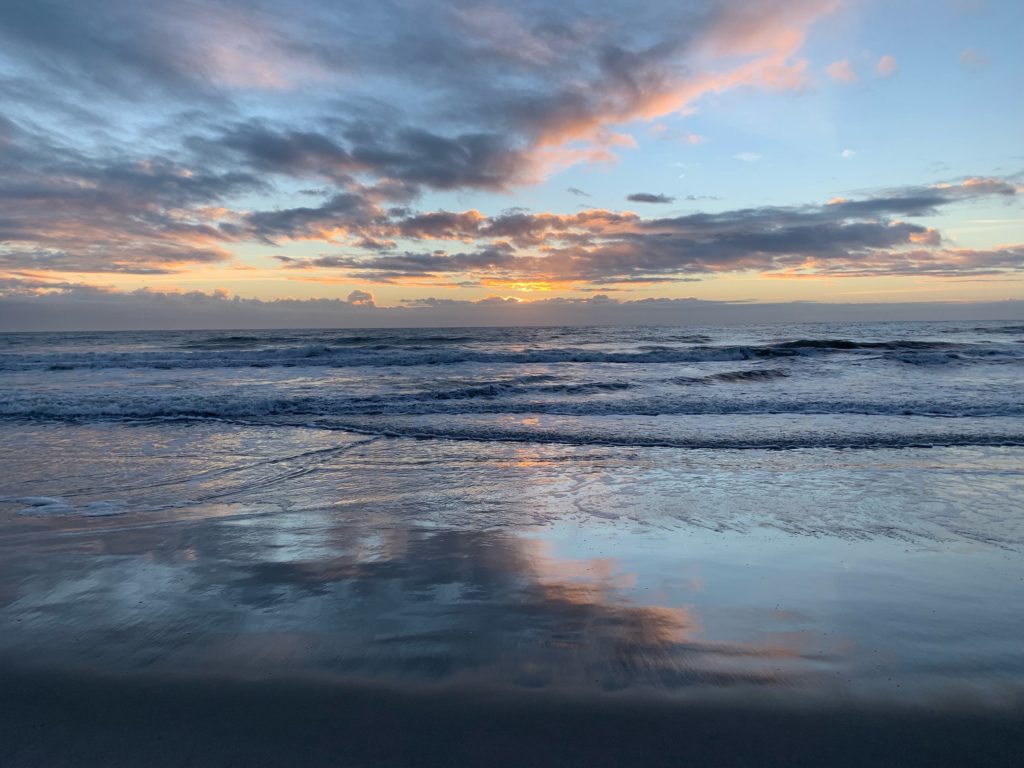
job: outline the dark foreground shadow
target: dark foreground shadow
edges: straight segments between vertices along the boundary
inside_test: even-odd
[[[992,712],[851,707],[816,708],[766,704],[700,703],[620,694],[576,697],[537,692],[505,693],[444,689],[412,691],[291,681],[245,681],[43,673],[0,669],[0,764],[7,768],[81,766],[493,766],[924,766],[1019,766],[1024,749],[1024,711],[1019,707]]]

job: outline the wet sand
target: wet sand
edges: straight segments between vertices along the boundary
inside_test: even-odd
[[[244,681],[209,678],[184,679],[142,675],[122,676],[12,670],[0,669],[0,757],[8,768],[89,766],[682,766],[1018,766],[1024,745],[1023,702],[1011,708],[987,712],[975,702],[932,709],[800,703],[773,696],[756,697],[751,703],[682,701],[667,697],[553,695],[539,692],[498,692],[440,687],[416,691],[291,680]]]
[[[299,429],[213,425],[28,425],[10,430],[4,456],[9,472],[0,494],[0,765],[6,766],[800,766],[1012,766],[1024,755],[1024,627],[1020,449],[991,447],[857,451],[682,451],[380,439]]]

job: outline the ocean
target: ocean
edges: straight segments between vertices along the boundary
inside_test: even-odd
[[[785,747],[791,764],[1012,764],[1024,739],[1024,325],[1010,321],[736,326],[30,333],[0,334],[0,667],[17,710],[0,734],[42,764],[63,764],[31,724],[60,706],[93,713],[55,728],[113,728],[134,721],[127,746],[153,759],[161,722],[217,721],[253,737],[217,764],[260,764],[261,749],[297,749],[307,764],[327,764],[341,741],[373,764],[676,764],[687,755],[716,764],[739,763],[768,744]],[[166,765],[230,747],[211,737],[170,747]],[[494,719],[514,724],[530,737],[506,745]],[[682,721],[715,736],[710,742],[679,737]],[[272,745],[251,735],[278,728]],[[453,763],[453,733],[466,740]]]

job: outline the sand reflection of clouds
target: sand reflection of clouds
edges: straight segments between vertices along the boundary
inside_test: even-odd
[[[695,685],[760,684],[787,679],[798,672],[800,656],[790,649],[696,640],[701,630],[691,609],[679,606],[634,604],[628,596],[636,577],[620,571],[614,559],[568,560],[554,557],[544,543],[503,533],[396,528],[381,537],[371,526],[321,519],[322,546],[309,549],[282,544],[280,525],[287,514],[235,522],[215,521],[161,531],[106,531],[106,548],[117,556],[72,552],[44,578],[24,575],[25,562],[7,564],[7,576],[20,585],[17,597],[3,610],[3,652],[128,671],[141,664],[181,672],[213,668],[233,674],[307,674],[426,682],[444,680],[537,686],[623,688],[637,685],[673,688]]]

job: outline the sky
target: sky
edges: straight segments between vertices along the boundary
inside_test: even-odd
[[[761,0],[413,1],[124,0],[0,2],[0,328],[286,324],[479,324],[488,318],[666,321],[720,309],[716,316],[818,317],[824,303],[850,315],[940,318],[969,303],[983,316],[1019,316],[1024,298],[1024,48],[1024,4],[1016,0]]]

